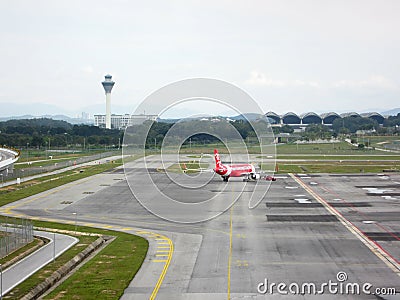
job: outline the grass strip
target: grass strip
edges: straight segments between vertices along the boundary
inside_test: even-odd
[[[21,199],[34,195],[65,184],[81,179],[107,171],[122,164],[121,160],[118,160],[113,163],[108,163],[97,165],[87,166],[74,170],[68,171],[55,175],[46,176],[25,182],[20,186],[16,185],[5,187],[0,189],[0,206],[2,206]],[[78,171],[83,169],[83,172]]]
[[[118,299],[122,296],[123,292],[140,268],[146,256],[148,248],[148,242],[144,238],[126,233],[79,226],[78,231],[83,232],[115,236],[116,239],[53,291],[46,299],[54,299],[55,295],[68,299]],[[85,167],[84,172],[70,171],[56,175],[43,177],[26,183],[23,187],[15,190],[2,189],[0,195],[0,205],[4,205],[71,182],[109,170],[122,164],[118,162]],[[80,242],[68,250],[57,259],[34,274],[15,288],[4,298],[11,299],[19,299],[42,281],[84,249],[98,237],[95,236],[79,236]],[[73,231],[75,230],[75,225],[38,221],[33,221],[34,226]],[[8,222],[10,218],[1,216],[0,222]]]
[[[338,162],[299,162],[295,163],[281,162],[278,163],[278,173],[301,173],[305,172],[310,173],[377,173],[381,173],[387,170],[400,171],[400,160],[398,163],[384,162],[386,161],[376,162],[349,162],[343,161],[342,163]]]
[[[184,162],[174,164],[167,168],[168,171],[178,173],[183,173],[181,172],[190,173],[197,173],[201,171],[201,169],[207,168],[209,166],[208,163],[201,163],[198,161],[182,161]]]
[[[119,299],[141,266],[146,256],[148,248],[148,242],[143,238],[127,233],[93,228],[82,226],[78,226],[78,232],[82,232],[115,236],[115,240],[108,245],[89,261],[75,272],[48,295],[43,299],[53,299],[57,298],[70,299]],[[11,291],[3,298],[12,299],[19,299],[23,296],[71,259],[86,248],[89,244],[96,240],[98,236],[77,235],[80,241],[74,246],[58,257],[54,263],[50,263],[23,282]],[[34,226],[64,230],[75,231],[75,226],[73,225],[41,221],[33,221]],[[0,217],[0,221],[5,221],[6,217]]]

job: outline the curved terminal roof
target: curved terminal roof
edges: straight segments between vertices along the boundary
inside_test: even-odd
[[[286,124],[301,124],[301,118],[296,114],[292,112],[288,112],[282,116],[283,123]]]
[[[302,123],[305,124],[322,124],[322,118],[320,116],[313,112],[309,112],[301,115]]]
[[[378,122],[378,124],[383,124],[385,118],[379,113],[377,112],[371,112],[367,113],[364,113],[360,115],[363,117],[368,118],[374,120]]]
[[[382,125],[385,119],[379,112],[374,112],[359,114],[356,112],[351,112],[340,114],[335,112],[331,112],[320,114],[313,112],[308,112],[300,115],[300,116],[293,112],[289,112],[283,115],[279,115],[275,112],[269,111],[264,115],[270,120],[271,124],[282,124],[300,125],[317,124],[332,125],[335,120],[339,118],[350,117],[360,117],[369,118],[375,120]]]
[[[333,124],[334,120],[335,120],[342,117],[338,114],[334,112],[328,112],[330,113],[325,113],[321,114],[321,117],[323,121],[323,124]]]
[[[279,124],[281,120],[281,117],[277,114],[271,111],[269,112],[268,112],[264,115],[268,118],[273,120],[274,122],[275,120],[275,123]]]

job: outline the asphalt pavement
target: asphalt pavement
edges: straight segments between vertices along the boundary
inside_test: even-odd
[[[1,296],[6,295],[11,290],[26,279],[44,266],[51,262],[79,241],[77,238],[62,234],[40,231],[34,231],[34,235],[46,238],[51,241],[50,242],[11,266],[3,271],[1,275]]]
[[[343,291],[330,292],[327,287],[328,282],[347,284],[371,284],[373,293],[377,293],[377,288],[398,289],[400,285],[399,267],[400,187],[400,175],[364,174],[331,175],[327,174],[283,174],[268,188],[270,182],[261,182],[255,194],[254,183],[232,178],[226,183],[216,176],[199,189],[180,187],[175,184],[175,180],[188,185],[208,179],[209,174],[192,175],[188,174],[168,174],[156,170],[160,167],[158,158],[149,158],[146,166],[137,162],[127,165],[128,178],[135,180],[135,185],[140,188],[137,196],[144,200],[157,199],[158,192],[152,182],[158,183],[158,189],[171,197],[179,196],[182,203],[195,205],[212,195],[219,195],[209,208],[209,212],[219,212],[226,204],[236,200],[233,205],[217,217],[210,220],[191,224],[181,224],[164,220],[147,211],[131,193],[122,168],[106,173],[96,175],[2,207],[1,214],[27,216],[36,219],[74,223],[76,218],[78,225],[90,226],[124,231],[146,237],[150,242],[149,254],[141,269],[125,292],[123,299],[149,299],[152,295],[158,299],[277,299],[294,297],[277,291],[276,286],[281,283],[293,286],[311,282],[324,293],[317,295],[297,294],[295,299],[308,299],[323,295],[324,299],[396,299],[396,296],[367,294],[353,295]],[[163,201],[159,201],[160,210],[170,219],[178,211],[171,210]],[[196,218],[196,210],[187,208],[174,217]],[[249,202],[261,195],[261,203],[253,209],[249,209]],[[266,281],[275,287],[262,294]]]

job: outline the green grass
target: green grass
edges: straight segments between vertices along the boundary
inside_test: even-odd
[[[284,159],[288,160],[295,159],[318,160],[358,160],[364,161],[373,160],[392,160],[397,161],[395,160],[400,160],[400,155],[387,155],[389,154],[383,155],[367,155],[369,154],[361,155],[357,154],[351,155],[327,155],[311,154],[307,155],[303,154],[295,155],[297,154],[294,154],[290,155],[278,155],[277,158],[280,159]]]
[[[24,153],[23,154],[18,161],[14,166],[15,169],[23,169],[33,167],[37,167],[41,166],[43,167],[55,164],[56,163],[61,163],[70,160],[77,160],[89,156],[106,152],[111,152],[112,150],[103,151],[99,151],[101,150],[72,153],[62,153],[54,155],[51,152],[49,155],[43,154],[35,156],[27,155],[26,150],[20,153]],[[115,150],[116,156],[121,151]],[[54,158],[49,159],[50,154]],[[41,151],[40,153],[45,152]]]
[[[208,168],[208,163],[201,163],[198,161],[185,161],[178,164],[174,164],[167,168],[167,171],[179,173],[185,172],[188,173],[196,173],[200,171],[200,169]]]
[[[339,162],[328,162],[321,161],[317,162],[292,162],[294,163],[286,162],[278,162],[279,173],[286,173],[291,172],[298,173],[298,172],[302,173],[306,172],[307,173],[358,173],[363,172],[368,173],[380,173],[384,170],[395,170],[400,171],[400,160],[396,163],[383,161],[377,162],[351,162],[347,161]]]
[[[50,155],[51,156],[55,159],[66,159],[74,157],[78,157],[87,156],[100,153],[112,151],[114,149],[107,149],[106,151],[103,149],[100,150],[82,151],[82,149],[76,149],[76,152],[73,153],[69,152],[63,152],[60,150],[61,152],[55,152],[43,150],[29,149],[28,150],[24,149],[22,151],[21,149],[21,154],[19,160],[19,162],[23,162],[39,160],[48,159]],[[67,149],[70,150],[74,150],[72,149]]]
[[[129,234],[114,232],[101,232],[104,234],[108,233],[117,236],[115,240],[105,248],[47,296],[43,299],[54,299],[60,297],[64,299],[119,299],[141,266],[148,250],[148,242],[143,238]]]
[[[62,162],[80,158],[77,156],[70,156],[72,157],[55,158],[51,159],[47,159],[44,161],[39,161],[32,160],[28,162],[25,162],[21,163],[21,161],[18,161],[14,166],[15,169],[21,169],[28,168],[34,166],[36,167],[41,166],[47,166]]]
[[[58,294],[63,295],[64,299],[119,299],[141,266],[146,256],[148,249],[148,242],[144,238],[126,233],[80,226],[78,226],[78,232],[85,232],[113,236],[117,238],[112,242],[78,270],[49,295],[44,299],[54,299]],[[53,263],[49,264],[34,274],[15,288],[4,298],[11,299],[19,299],[37,285],[66,263],[76,255],[82,251],[91,243],[99,237],[95,236],[78,236],[79,242],[63,254]],[[33,221],[34,226],[64,230],[75,231],[75,226],[71,225],[41,221]],[[10,220],[5,217],[0,217],[0,221],[3,222]]]
[[[116,239],[76,272],[49,295],[45,299],[53,299],[59,295],[66,299],[119,299],[128,285],[142,265],[148,249],[148,242],[144,238],[126,233],[79,226],[77,231],[116,236]],[[43,177],[30,182],[25,182],[22,188],[13,191],[4,187],[1,191],[0,205],[4,205],[67,183],[106,171],[121,164],[120,160],[119,162],[86,167],[82,173],[75,171],[70,171],[57,175]],[[15,288],[4,298],[11,299],[19,299],[42,281],[84,249],[98,237],[95,236],[79,236],[80,242],[71,248],[58,258],[34,274]],[[33,221],[34,226],[75,231],[74,225],[37,221]],[[11,218],[0,216],[0,222],[6,222]]]
[[[385,152],[380,151],[376,150],[370,150],[368,149],[360,150],[356,147],[349,144],[345,142],[340,142],[338,143],[333,143],[311,144],[282,144],[276,146],[276,151],[278,155],[293,154],[302,155],[300,154],[335,155],[367,155],[376,154],[385,155]],[[390,153],[387,154],[390,155]]]
[[[122,164],[120,159],[113,163],[108,163],[97,165],[89,166],[75,170],[71,171],[64,172],[59,174],[41,177],[37,179],[26,182],[25,181],[21,187],[16,186],[1,188],[0,191],[0,206],[34,195],[59,186],[84,178],[104,172]],[[79,172],[79,170],[83,170],[83,172]]]
[[[13,259],[30,249],[35,247],[41,243],[41,240],[37,238],[34,238],[33,241],[18,249],[12,252],[8,255],[0,259],[0,264],[4,265],[4,263]]]
[[[82,236],[78,238],[80,242],[68,250],[62,255],[55,260],[56,261],[50,263],[35,273],[20,284],[7,294],[7,299],[19,299],[21,298],[37,285],[43,281],[48,277],[55,271],[66,263],[76,255],[82,251],[91,243],[99,237],[93,236]]]
[[[400,150],[400,136],[365,136],[363,137],[358,139],[360,143],[370,142],[370,146],[380,148],[385,148],[388,146],[392,149]]]

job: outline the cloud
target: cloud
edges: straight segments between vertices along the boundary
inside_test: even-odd
[[[250,78],[245,81],[246,84],[250,85],[261,86],[280,87],[284,87],[288,84],[286,82],[279,80],[275,80],[266,76],[266,75],[260,72],[256,71],[252,71],[250,75]]]
[[[89,66],[82,67],[81,70],[83,73],[88,74],[92,74],[94,72],[93,67],[88,65]]]
[[[252,71],[250,74],[250,78],[246,80],[245,79],[245,84],[256,86],[279,87],[311,87],[315,88],[319,87],[319,83],[315,81],[295,80],[279,80],[273,79],[265,74],[261,72],[257,71]]]
[[[398,85],[392,80],[381,75],[374,75],[364,80],[344,80],[338,81],[333,83],[333,86],[339,88],[364,88],[385,89],[398,89]]]
[[[305,86],[314,87],[316,88],[320,86],[318,82],[314,81],[308,81],[298,80],[294,80],[293,83],[294,86]]]

